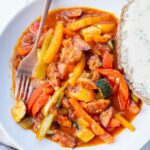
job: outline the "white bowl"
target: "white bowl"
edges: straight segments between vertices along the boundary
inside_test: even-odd
[[[11,80],[11,76],[10,61],[14,46],[17,40],[26,27],[34,20],[41,15],[44,3],[44,0],[36,0],[20,11],[9,23],[3,32],[0,37],[0,66],[1,70],[0,77],[0,84],[1,88],[0,93],[0,127],[2,130],[15,145],[18,149],[29,150],[33,149],[38,150],[46,150],[53,149],[57,150],[62,149],[66,149],[59,146],[58,144],[45,139],[39,142],[35,137],[35,136],[31,131],[27,131],[23,129],[13,121],[10,111],[14,101],[10,94],[10,90],[12,81]],[[107,144],[99,145],[94,146],[90,147],[91,150],[99,150],[99,149],[103,150],[105,149],[110,150],[114,150],[118,149],[123,150],[138,150],[149,140],[150,136],[150,107],[143,105],[142,111],[140,113],[133,122],[133,124],[136,128],[136,131],[133,133],[126,129],[120,135],[116,137],[116,143],[108,145]],[[106,2],[106,0],[53,0],[51,7],[53,9],[63,7],[84,6],[93,7],[99,9],[110,11],[114,13],[118,16],[120,15],[121,9],[125,3],[125,0],[110,0]],[[77,150],[86,149],[90,149],[87,146],[82,148],[76,148]]]

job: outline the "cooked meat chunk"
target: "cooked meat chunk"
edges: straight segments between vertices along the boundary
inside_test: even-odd
[[[58,70],[60,74],[62,79],[67,79],[68,75],[74,71],[75,65],[76,64],[67,64],[63,62],[59,62],[58,65]]]
[[[39,113],[33,117],[33,123],[34,121],[33,130],[35,132],[37,132],[39,126],[42,119],[43,119],[43,115],[40,113]]]
[[[32,45],[35,41],[35,35],[31,33],[29,33],[25,35],[24,36],[22,40],[22,46]]]
[[[62,101],[62,106],[65,108],[70,108],[71,106],[67,98],[65,96]]]
[[[74,9],[66,10],[63,12],[68,18],[73,19],[77,18],[81,16],[83,12],[83,10],[79,8]]]
[[[90,76],[91,76],[89,72],[85,71],[81,74],[81,76],[79,77],[84,78],[90,78]]]
[[[67,108],[68,110],[68,115],[69,119],[75,119],[75,113],[68,100],[65,96],[62,101],[62,104],[63,108]]]
[[[29,34],[24,35],[21,42],[20,48],[18,50],[19,53],[24,55],[24,56],[28,54],[31,50],[35,41],[35,35],[31,33],[27,33]]]
[[[69,109],[68,110],[69,115],[68,113],[69,119],[74,120],[76,119],[75,111],[71,108]]]
[[[33,117],[33,118],[36,123],[40,123],[43,118],[43,115],[40,113],[37,114],[37,115]]]
[[[14,68],[17,69],[22,59],[23,58],[19,55],[15,55],[14,57],[13,64]]]
[[[53,121],[52,125],[52,129],[57,130],[55,129],[60,129],[61,126],[60,125],[57,121]]]
[[[29,30],[32,34],[36,35],[38,31],[40,24],[39,20],[38,22],[36,22],[38,21],[34,22],[30,25]]]
[[[129,111],[134,114],[137,114],[140,110],[140,109],[135,102],[131,101],[130,105],[129,106]]]
[[[110,100],[104,99],[99,99],[101,100],[97,100],[87,103],[81,103],[82,106],[88,113],[93,114],[98,114],[105,110],[108,106],[110,104]]]
[[[99,114],[95,114],[91,116],[93,117],[92,118],[98,123],[100,122],[99,118]]]
[[[98,55],[94,54],[96,55],[93,55],[89,58],[87,63],[89,67],[91,70],[96,70],[94,69],[98,68],[102,66],[102,63]]]
[[[36,79],[33,79],[31,83],[33,88],[34,89],[35,88],[37,88],[42,85],[41,84],[40,80]]]
[[[91,70],[91,72],[88,72],[84,71],[81,75],[79,79],[80,81],[80,78],[84,78],[92,80],[94,82],[100,79],[101,77],[100,73],[99,72],[95,70]]]
[[[62,44],[65,48],[70,47],[68,48],[72,48],[73,45],[72,38],[68,38],[68,39],[63,40]]]
[[[50,63],[47,69],[47,76],[48,76],[50,81],[52,84],[52,85],[54,88],[55,89],[59,87],[61,83],[60,81],[61,77],[60,73],[58,71],[57,63]]]
[[[100,73],[99,72],[95,70],[96,71],[92,71],[91,74],[91,78],[93,82],[94,80],[94,82],[100,79],[101,77]]]
[[[93,89],[97,89],[97,87],[93,81],[91,79],[85,78],[80,77],[77,82],[78,83],[80,84],[85,88],[93,90]]]
[[[63,41],[63,45],[64,47],[62,49],[61,54],[60,58],[61,56],[61,62],[63,62],[67,64],[76,64],[81,58],[83,52],[81,51],[86,51],[90,49],[90,46],[83,40],[82,40],[80,36],[74,36],[73,40],[72,38],[69,38]]]
[[[71,38],[64,40],[63,43],[64,48],[62,48],[61,57],[60,55],[61,59],[61,62],[65,62],[67,64],[75,64],[81,59],[82,55],[82,51],[79,49],[75,47],[74,46]]]
[[[109,134],[107,133],[105,133],[99,136],[101,138],[99,139],[105,140],[106,143],[110,143],[109,144],[114,142],[114,138]]]
[[[109,124],[109,128],[115,128],[120,126],[120,121],[118,119],[114,118],[112,118]]]
[[[77,145],[77,142],[75,138],[66,133],[61,131],[57,131],[52,137],[52,141],[53,140],[60,143],[62,146],[73,148]]]
[[[100,56],[102,55],[102,51],[101,51],[99,43],[96,43],[92,49],[91,52],[94,54],[96,54]]]
[[[90,51],[94,54],[98,54],[96,55],[102,56],[105,52],[107,49],[109,51],[110,50],[108,45],[106,44],[104,44],[96,43],[92,50]]]
[[[89,44],[85,42],[79,35],[75,35],[73,39],[74,43],[74,46],[79,49],[83,51],[87,51],[91,49],[92,48],[88,45]]]
[[[63,63],[58,63],[58,70],[61,76],[61,78],[62,78],[66,77],[67,73],[67,64]]]
[[[71,123],[66,116],[60,115],[58,115],[56,120],[57,120],[58,123],[62,126],[69,128],[71,128]]]
[[[113,107],[109,107],[107,110],[103,111],[100,115],[100,121],[102,125],[106,128],[107,128],[109,124],[111,119],[113,118],[115,111]]]

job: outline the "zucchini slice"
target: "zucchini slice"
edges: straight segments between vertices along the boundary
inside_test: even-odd
[[[108,81],[106,80],[108,79],[102,78],[96,82],[96,84],[100,93],[102,96],[102,98],[106,98],[112,96],[112,91]]]

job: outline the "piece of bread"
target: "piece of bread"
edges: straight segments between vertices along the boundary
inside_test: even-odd
[[[130,0],[127,5],[123,8],[120,20],[117,37],[117,45],[118,61],[119,67],[123,68],[125,73],[125,76],[129,84],[129,86],[132,90],[135,95],[136,95],[147,104],[150,104],[150,0]]]

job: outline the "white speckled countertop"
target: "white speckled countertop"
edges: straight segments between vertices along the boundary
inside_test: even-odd
[[[0,0],[0,21],[1,19],[0,24],[0,35],[2,31],[7,23],[18,11],[19,10],[23,7],[28,3],[29,3],[34,0]],[[8,141],[4,134],[0,131],[0,150],[12,150],[14,149],[8,146],[5,145],[8,145],[13,146],[13,144]],[[150,150],[150,142],[149,142],[140,150]]]

